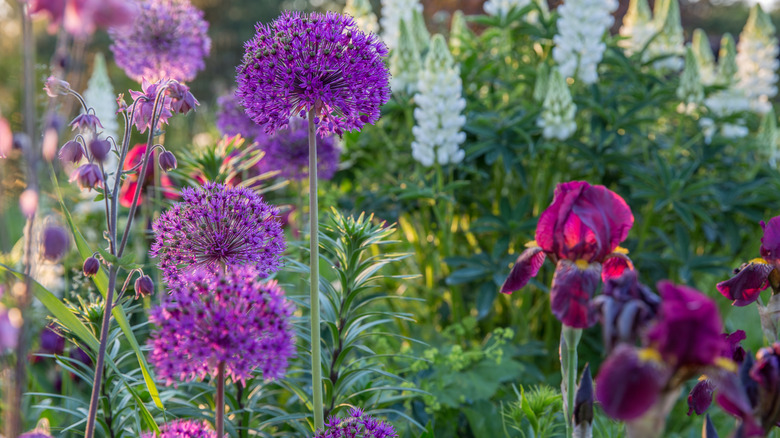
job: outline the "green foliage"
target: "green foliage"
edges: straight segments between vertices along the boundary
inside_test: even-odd
[[[562,410],[562,398],[560,392],[548,386],[536,386],[527,391],[523,386],[518,392],[517,387],[513,387],[517,397],[517,401],[508,404],[503,408],[502,415],[506,436],[519,436],[526,438],[565,436],[565,422]]]

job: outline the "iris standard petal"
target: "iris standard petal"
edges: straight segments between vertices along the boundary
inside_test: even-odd
[[[573,211],[583,222],[589,228],[594,232],[599,245],[599,252],[596,256],[596,260],[600,261],[614,250],[627,236],[634,222],[633,214],[623,198],[603,186],[597,186],[586,187],[573,207]]]
[[[502,293],[511,293],[524,287],[532,277],[536,276],[546,257],[541,247],[534,246],[529,248],[522,252],[516,261],[509,275],[503,284],[501,290]]]

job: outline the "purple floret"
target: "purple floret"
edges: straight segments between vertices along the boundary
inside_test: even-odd
[[[279,171],[278,176],[287,179],[303,180],[308,177],[309,154],[308,135],[306,120],[294,116],[288,128],[278,131],[273,135],[260,142],[259,147],[266,153],[257,165],[259,173]],[[334,136],[328,135],[317,140],[317,177],[321,180],[330,180],[338,169],[341,151]]]
[[[331,417],[326,420],[325,425],[325,430],[318,431],[314,438],[392,438],[398,436],[391,424],[376,419],[364,413],[362,409],[355,407],[350,409],[346,418]]]
[[[211,41],[207,34],[208,24],[203,18],[203,12],[193,6],[189,0],[141,0],[139,4],[139,13],[131,26],[112,28],[108,31],[114,41],[111,47],[117,64],[135,81],[140,82],[144,79],[153,82],[163,79],[173,79],[181,81],[188,81],[194,79],[197,73],[205,67],[204,58],[210,53]]]
[[[200,189],[186,188],[182,191],[182,201],[163,213],[153,224],[155,239],[151,247],[150,256],[159,258],[159,266],[168,284],[178,281],[181,276],[189,271],[205,269],[210,270],[245,265],[255,268],[260,276],[264,277],[280,268],[280,256],[285,248],[285,243],[277,208],[265,203],[261,196],[245,188],[228,188],[221,184],[207,183]]]
[[[218,270],[214,272],[198,271],[187,275],[186,280],[172,287],[169,295],[163,297],[161,305],[151,309],[150,320],[155,326],[149,341],[151,347],[150,362],[154,365],[157,375],[169,385],[178,381],[190,381],[216,375],[220,363],[224,362],[226,375],[235,382],[251,378],[254,370],[259,369],[266,380],[282,378],[287,370],[288,359],[294,355],[295,349],[292,326],[290,320],[293,310],[276,281],[263,282],[256,270],[248,267],[239,267],[224,271]]]
[[[141,438],[216,438],[216,432],[210,426],[207,421],[185,420],[176,420],[162,426],[160,435],[156,436],[154,432],[149,432],[142,434]]]
[[[287,11],[269,25],[257,24],[255,37],[244,44],[245,52],[242,65],[237,68],[238,98],[250,117],[270,134],[287,126],[291,117],[295,115],[305,116],[313,108],[315,112],[315,122],[321,136],[331,132],[340,135],[345,131],[359,130],[367,123],[373,123],[380,118],[380,107],[390,98],[389,74],[383,60],[389,50],[375,35],[362,33],[351,17],[331,12],[305,14]]]

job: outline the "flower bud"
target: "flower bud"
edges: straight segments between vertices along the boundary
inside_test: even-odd
[[[66,231],[62,227],[56,226],[48,226],[43,232],[43,255],[44,259],[52,261],[57,261],[67,252],[70,243],[70,239]]]
[[[178,83],[174,83],[169,86],[168,93],[172,100],[171,107],[174,112],[185,114],[194,109],[199,103],[192,94],[188,86]]]
[[[93,163],[88,163],[81,166],[72,173],[70,180],[70,182],[76,181],[81,189],[91,189],[95,187],[101,187],[103,179],[99,167]]]
[[[174,154],[166,150],[160,155],[159,160],[159,165],[161,169],[167,172],[177,167],[177,162]]]
[[[67,95],[71,89],[69,83],[54,76],[49,76],[45,83],[44,89],[47,95],[52,98],[56,97],[60,95]]]
[[[42,155],[46,161],[52,161],[57,153],[58,135],[58,131],[54,128],[49,127],[46,131],[43,137],[42,144]]]
[[[134,289],[136,294],[136,298],[148,296],[152,294],[154,290],[154,284],[150,277],[146,275],[137,278],[134,284]]]
[[[88,147],[91,154],[93,158],[99,162],[103,162],[110,151],[111,145],[108,140],[102,140],[95,138],[90,142]]]
[[[0,116],[0,158],[6,157],[11,151],[13,147],[13,134],[11,130],[9,122],[4,118]]]
[[[83,264],[83,272],[86,277],[91,277],[98,273],[100,266],[100,262],[94,257],[88,257]]]
[[[20,209],[23,215],[28,218],[32,217],[35,213],[37,209],[38,203],[38,195],[36,191],[31,189],[25,189],[20,196],[19,201]]]
[[[59,152],[59,159],[64,162],[69,162],[73,164],[77,164],[83,158],[84,154],[84,150],[81,144],[78,141],[72,140],[65,143],[62,147]]]
[[[103,125],[95,114],[84,113],[86,114],[81,114],[73,119],[73,120],[70,124],[73,130],[79,129],[82,132],[93,133],[97,132],[98,127],[102,129]]]

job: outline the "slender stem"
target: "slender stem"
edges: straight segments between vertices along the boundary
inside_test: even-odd
[[[317,162],[316,137],[314,120],[315,114],[313,107],[308,114],[309,160],[309,173],[310,257],[310,271],[311,275],[310,288],[311,312],[311,341],[313,401],[315,430],[320,430],[324,428],[323,396],[321,357],[320,326],[319,281],[318,215]]]
[[[100,345],[96,362],[95,373],[85,434],[85,438],[92,438],[94,435],[94,431],[103,374],[111,314],[113,308],[114,294],[119,267],[116,265],[111,265],[109,269],[109,281],[108,285],[104,312],[100,336]]]
[[[573,409],[576,390],[577,363],[578,359],[577,352],[577,346],[581,337],[582,330],[574,328],[564,325],[561,334],[561,356],[562,374],[565,384],[565,390],[563,395],[566,401],[564,410],[566,416],[567,436],[572,436],[573,428]]]
[[[216,436],[219,438],[224,438],[224,426],[225,404],[225,362],[221,361],[218,365],[218,371],[216,379],[217,389],[216,387],[215,408],[215,422]]]

